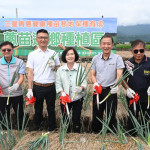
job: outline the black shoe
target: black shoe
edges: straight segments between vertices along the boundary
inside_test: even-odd
[[[80,133],[80,126],[74,126],[73,129],[74,133]]]

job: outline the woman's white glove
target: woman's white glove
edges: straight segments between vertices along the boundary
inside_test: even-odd
[[[116,87],[112,87],[110,91],[112,95],[113,94],[116,94],[118,91],[118,84]]]
[[[135,91],[130,88],[128,88],[127,91],[127,97],[130,98],[134,98],[135,92]]]
[[[18,83],[14,84],[13,85],[13,86],[8,87],[8,92],[10,93],[14,92],[18,89],[19,85]]]
[[[26,95],[30,100],[33,96],[33,94],[32,89],[28,89],[28,93]]]

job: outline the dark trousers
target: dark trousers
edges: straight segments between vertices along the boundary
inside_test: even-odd
[[[80,131],[81,124],[80,123],[81,113],[83,102],[83,98],[80,98],[82,99],[69,103],[68,104],[69,112],[72,108],[72,116],[73,128],[74,132],[75,132],[79,133]],[[66,109],[66,107],[64,110],[64,105],[61,104],[61,109],[63,117],[63,120],[66,120],[66,116],[67,118],[68,116]],[[69,127],[70,129],[70,126]]]
[[[0,97],[0,120],[1,122],[4,116],[5,118],[6,113],[8,117],[8,121],[9,121],[10,115],[10,110],[11,106],[12,106],[15,113],[15,115],[18,120],[19,117],[19,128],[20,130],[22,126],[23,116],[23,96],[21,95],[22,96],[10,97],[9,101],[9,105],[5,105],[7,104],[7,97]],[[18,113],[18,117],[17,115]]]
[[[107,119],[111,113],[111,118],[109,123],[109,127],[112,129],[113,129],[115,125],[116,127],[116,120],[117,104],[117,94],[111,94],[107,100],[101,104],[99,104],[99,109],[98,111],[96,100],[96,95],[93,95],[93,113],[92,130],[95,132],[100,132],[102,128],[102,123],[96,118],[100,118],[98,119],[103,120],[104,110],[106,115],[107,113]],[[106,97],[110,90],[110,88],[106,88],[108,89],[103,89],[101,94],[99,94],[99,101],[101,101]],[[107,108],[107,112],[106,110]]]
[[[44,99],[46,100],[48,115],[48,126],[50,131],[54,130],[56,127],[56,123],[55,108],[56,92],[55,88],[55,84],[52,85],[47,87],[43,87],[35,85],[33,85],[33,93],[35,98],[36,96],[35,109],[35,113],[34,122],[37,127],[40,127],[42,121],[43,115],[43,105]]]
[[[140,102],[140,100],[139,100],[136,105],[136,113],[135,115],[133,103],[129,108],[129,109],[132,113],[133,115],[138,121],[142,126],[143,124],[143,120],[142,113],[143,115],[145,118],[145,119],[149,120],[150,118],[149,119],[150,113],[150,109],[147,109],[147,107],[148,103],[146,102]],[[131,116],[130,116],[128,118],[128,125],[127,123],[128,127],[128,130],[132,130],[128,133],[133,134],[134,134],[134,130],[133,129],[135,128],[132,120],[133,120]],[[128,107],[129,105],[129,98],[127,98],[128,102]],[[139,115],[140,112],[140,117]],[[130,112],[129,114],[130,115]]]

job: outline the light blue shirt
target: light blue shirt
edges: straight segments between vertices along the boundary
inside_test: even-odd
[[[73,91],[76,86],[76,79],[78,67],[79,65],[76,63],[74,63],[74,65],[72,69],[70,71],[69,69],[67,65],[68,64],[66,64],[62,66],[57,70],[56,77],[56,89],[57,93],[58,93],[63,90],[65,93],[69,95],[69,98],[73,101],[75,101],[81,98],[85,95],[85,91],[87,86],[87,82],[85,78],[81,85],[82,86],[84,87],[84,91],[80,93],[75,95],[74,99],[72,100],[72,98],[74,94],[74,92]]]

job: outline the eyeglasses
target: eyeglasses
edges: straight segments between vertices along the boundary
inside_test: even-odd
[[[137,52],[144,53],[144,49],[139,49],[141,50],[136,49],[132,51],[136,54],[139,53]]]
[[[2,52],[7,52],[5,51],[9,52],[13,49],[2,49]]]
[[[43,40],[41,39],[47,40],[50,38],[48,37],[36,37],[40,40]]]

